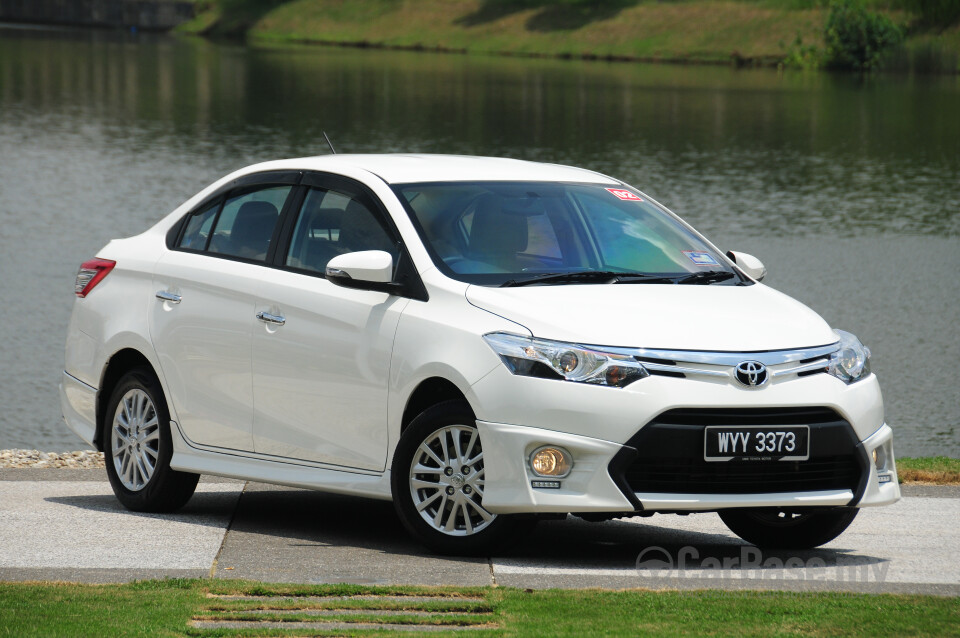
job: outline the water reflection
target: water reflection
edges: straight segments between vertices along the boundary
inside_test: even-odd
[[[341,152],[442,152],[500,155],[580,165],[623,178],[667,204],[725,247],[739,247],[771,260],[771,282],[867,339],[887,339],[890,317],[865,317],[844,307],[864,287],[881,296],[890,294],[869,272],[888,268],[875,246],[900,246],[902,237],[925,258],[894,250],[903,285],[919,288],[892,311],[911,318],[930,368],[949,368],[958,333],[947,317],[956,313],[959,292],[930,273],[960,268],[960,77],[854,77],[706,67],[654,66],[321,48],[258,50],[201,41],[69,30],[0,29],[0,294],[15,301],[0,309],[1,403],[9,414],[0,421],[0,448],[43,441],[70,448],[73,440],[60,424],[54,396],[75,268],[112,237],[137,233],[210,181],[233,169],[260,160],[327,152],[321,131],[328,131]],[[878,357],[892,422],[944,434],[914,437],[910,452],[947,448],[960,455],[960,399],[955,388],[934,378],[915,400],[916,379],[903,376],[902,360],[915,360],[917,339],[898,339]],[[843,270],[819,270],[816,279],[800,276],[813,265],[844,263]],[[823,249],[839,241],[845,252],[840,258]]]

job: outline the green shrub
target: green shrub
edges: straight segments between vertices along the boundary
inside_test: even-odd
[[[900,44],[903,40],[903,33],[887,16],[867,10],[861,0],[832,0],[825,30],[826,60],[827,67],[863,71],[873,70],[880,66],[885,52],[890,48]]]
[[[813,70],[818,68],[822,63],[823,54],[819,48],[814,44],[804,45],[802,35],[798,32],[795,41],[788,49],[782,41],[780,44],[781,49],[785,50],[786,54],[781,64],[785,68],[797,68],[807,70]]]
[[[932,26],[944,28],[948,27],[960,20],[960,0],[904,0],[903,4],[913,13],[917,15],[921,24],[928,26]]]
[[[907,46],[910,70],[917,73],[957,73],[960,68],[960,57],[955,49],[944,46],[942,43],[928,40],[913,41]]]

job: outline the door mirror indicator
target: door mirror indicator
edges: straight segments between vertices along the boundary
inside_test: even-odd
[[[343,254],[332,258],[326,265],[325,274],[328,281],[343,287],[386,292],[392,294],[401,294],[404,288],[402,284],[393,282],[393,268],[394,264],[392,256],[385,251],[371,250]]]

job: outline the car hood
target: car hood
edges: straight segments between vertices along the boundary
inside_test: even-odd
[[[746,286],[647,284],[570,285],[494,288],[471,285],[466,292],[467,300],[475,306],[525,326],[536,337],[593,345],[710,351],[746,352],[802,348],[834,343],[839,338],[820,316],[799,302],[762,284]]]

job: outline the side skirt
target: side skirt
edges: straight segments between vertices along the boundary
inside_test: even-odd
[[[252,453],[231,450],[205,448],[192,443],[183,433],[176,422],[171,421],[171,433],[174,449],[171,465],[172,469],[176,470],[259,482],[383,500],[392,500],[389,471],[379,473],[330,467],[303,461],[289,461]]]

